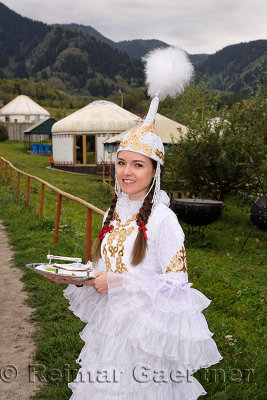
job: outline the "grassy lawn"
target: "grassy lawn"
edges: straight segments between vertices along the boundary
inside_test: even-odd
[[[265,378],[264,373],[266,366],[264,352],[264,316],[266,248],[266,233],[256,229],[242,252],[241,247],[251,228],[249,213],[253,200],[248,203],[238,198],[229,197],[225,201],[225,208],[221,219],[207,228],[204,242],[199,237],[187,235],[186,241],[189,269],[189,281],[213,301],[204,313],[223,358],[220,364],[198,372],[194,375],[199,379],[208,393],[203,399],[230,400],[262,400],[266,398]],[[40,186],[37,182],[32,184],[30,206],[25,208],[26,179],[22,178],[21,198],[16,200],[16,177],[14,177],[14,189],[9,188],[8,182],[0,177],[0,216],[7,228],[11,242],[15,251],[15,264],[24,271],[23,281],[29,296],[29,305],[35,308],[32,315],[32,321],[37,327],[34,337],[37,346],[36,363],[45,365],[47,382],[34,398],[40,400],[69,399],[71,392],[67,386],[67,381],[72,381],[78,367],[75,361],[83,344],[78,335],[84,325],[68,309],[68,304],[62,294],[63,285],[55,284],[25,268],[26,263],[44,261],[49,250],[54,254],[84,256],[86,211],[84,207],[64,199],[63,203],[60,234],[58,243],[53,245],[53,233],[57,199],[56,194],[46,189],[43,221],[38,222]],[[43,179],[67,192],[82,198],[103,210],[107,209],[112,196],[103,188],[100,177],[76,175],[45,169],[49,164],[49,157],[30,155],[24,151],[23,144],[16,142],[0,143],[0,155],[9,160],[17,167]],[[95,237],[101,224],[101,217],[93,214],[93,236]]]

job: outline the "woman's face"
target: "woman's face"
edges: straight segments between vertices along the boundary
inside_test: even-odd
[[[150,158],[135,152],[125,150],[118,153],[116,164],[116,176],[119,184],[121,188],[122,192],[129,195],[129,199],[133,200],[137,200],[145,196],[149,189],[151,181],[154,176],[155,172]]]

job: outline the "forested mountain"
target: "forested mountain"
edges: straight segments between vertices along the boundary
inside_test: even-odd
[[[151,50],[158,47],[166,47],[169,45],[161,41],[152,39],[150,40],[142,40],[142,39],[126,41],[115,42],[107,38],[101,34],[96,30],[90,26],[81,25],[72,23],[73,24],[56,24],[53,26],[68,28],[84,32],[85,33],[90,36],[94,36],[97,40],[108,44],[115,49],[125,52],[131,57],[137,59],[141,59],[141,57]]]
[[[188,54],[191,61],[197,69],[199,77],[207,74],[209,81],[209,87],[222,91],[238,93],[246,91],[246,84],[253,88],[256,86],[256,81],[261,69],[266,68],[266,54],[267,40],[258,40],[247,43],[242,43],[228,46],[212,55],[206,54]],[[113,47],[127,52],[131,57],[139,59],[149,51],[155,48],[169,46],[165,43],[157,40],[136,40],[116,42],[112,41],[101,34],[93,28],[89,26],[73,24],[59,25],[60,26],[68,27],[75,30],[80,30],[102,42],[106,43]]]
[[[8,8],[0,2],[0,78],[12,79],[17,78],[28,78],[35,81],[42,81],[53,87],[70,93],[105,97],[121,89],[125,91],[129,89],[142,86],[144,82],[143,69],[140,57],[157,46],[166,47],[166,43],[155,40],[141,40],[123,41],[116,43],[105,37],[91,27],[76,24],[52,26],[23,17]],[[266,68],[267,39],[255,41],[228,46],[212,55],[202,54],[189,55],[192,62],[197,65],[198,77],[207,74],[209,81],[209,86],[215,89],[237,93],[244,91],[245,83],[253,87],[261,69]]]
[[[44,38],[51,28],[47,25],[41,22],[37,22],[27,18],[23,17],[11,10],[2,3],[0,3],[0,79],[3,75],[3,71],[1,75],[1,70],[5,69],[5,75],[8,77],[18,76],[19,77],[27,77],[27,73],[25,69],[25,61],[32,51]]]
[[[125,51],[132,57],[138,59],[142,59],[140,58],[149,52],[149,51],[159,47],[168,47],[168,44],[158,40],[147,40],[137,39],[139,40],[121,41],[116,43],[116,47],[120,50]]]
[[[114,49],[107,44],[96,40],[94,36],[89,36],[83,32],[59,27],[55,28],[20,16],[0,3],[0,49],[1,53],[0,78],[30,78],[37,81],[42,80],[52,86],[67,92],[83,94],[89,93],[93,96],[107,96],[115,90],[122,89],[126,90],[132,87],[138,87],[143,85],[143,69],[140,61],[131,59],[127,53]]]
[[[58,27],[72,29],[77,31],[81,31],[85,33],[89,36],[93,36],[94,37],[99,41],[103,42],[110,45],[110,46],[115,48],[116,43],[113,41],[107,38],[100,33],[95,29],[93,27],[80,24],[70,23],[72,24],[53,24],[52,27]]]
[[[267,64],[267,40],[259,40],[246,43],[244,43],[228,46],[208,57],[199,67],[200,74],[207,74],[209,78],[209,86],[212,88],[225,91],[237,93],[244,90],[246,84],[252,87],[255,87],[257,77],[260,73],[261,70],[266,70]]]
[[[108,44],[112,47],[117,49],[121,51],[125,51],[131,58],[142,59],[140,58],[149,52],[149,51],[159,47],[165,47],[170,46],[166,43],[158,40],[153,39],[147,40],[140,39],[115,42],[107,38],[101,34],[96,30],[90,26],[81,25],[71,23],[73,24],[54,24],[53,26],[68,28],[84,32],[85,33],[90,36],[94,36],[98,40]],[[191,55],[189,54],[190,59],[193,64],[199,64],[203,62],[208,56],[208,54],[201,54]]]
[[[69,91],[89,91],[91,95],[96,96],[100,94],[106,97],[116,89],[122,88],[137,87],[143,84],[143,72],[141,63],[137,60],[133,60],[125,53],[123,54],[104,43],[98,41],[92,36],[89,37],[83,33],[74,31],[69,29],[53,28],[33,51],[26,62],[27,69],[32,77],[39,80],[44,79],[52,86]]]
[[[199,65],[201,64],[208,59],[209,55],[210,54],[203,53],[199,54],[191,55],[189,53],[189,57],[193,65]]]

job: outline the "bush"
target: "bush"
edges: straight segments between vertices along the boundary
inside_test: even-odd
[[[208,89],[208,77],[203,77],[199,82],[196,74],[194,81],[189,85],[181,95],[174,99],[169,97],[159,104],[159,113],[177,122],[186,126],[190,126],[193,117],[201,121],[205,118],[211,119],[217,115],[217,110],[222,107],[222,96],[212,90]]]
[[[1,124],[0,125],[0,142],[7,140],[8,140],[8,132],[5,126]]]
[[[167,156],[167,168],[176,179],[184,179],[188,190],[197,196],[204,196],[221,200],[229,193],[239,192],[251,194],[258,194],[260,190],[255,172],[251,164],[252,159],[257,170],[263,181],[266,177],[266,144],[267,108],[265,85],[262,78],[255,93],[251,92],[250,98],[236,105],[232,110],[224,109],[217,112],[217,123],[211,124],[210,116],[206,118],[200,119],[199,114],[192,112],[191,121],[188,127],[188,134],[180,139],[174,144],[173,155]]]

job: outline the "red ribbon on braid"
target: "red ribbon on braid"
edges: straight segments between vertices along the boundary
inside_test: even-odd
[[[145,238],[147,241],[147,233],[146,235],[147,228],[145,226],[143,221],[141,219],[140,221],[140,228],[139,226],[138,231],[141,231],[142,230]]]
[[[103,240],[106,233],[107,233],[114,229],[114,227],[112,224],[111,226],[107,226],[102,228],[99,233],[98,238],[101,240]]]

